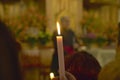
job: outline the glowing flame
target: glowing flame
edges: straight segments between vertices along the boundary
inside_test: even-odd
[[[58,35],[62,34],[60,32],[60,25],[57,21],[57,25]]]
[[[51,72],[50,75],[50,79],[53,80],[51,79],[55,78],[54,73]]]

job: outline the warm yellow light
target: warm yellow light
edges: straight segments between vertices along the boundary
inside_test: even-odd
[[[58,35],[62,34],[60,32],[60,25],[57,21],[57,25]]]
[[[51,79],[55,78],[54,73],[51,72],[50,75],[50,79],[53,80]]]

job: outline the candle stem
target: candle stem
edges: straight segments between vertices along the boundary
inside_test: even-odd
[[[59,67],[59,74],[60,80],[65,80],[65,70],[64,59],[64,55],[63,44],[63,40],[62,36],[57,36],[57,43],[58,53]]]

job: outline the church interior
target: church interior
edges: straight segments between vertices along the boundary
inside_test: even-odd
[[[54,50],[51,38],[54,30],[56,30],[56,24],[58,20],[59,22],[61,17],[65,16],[69,17],[70,21],[70,27],[74,32],[80,44],[81,45],[74,45],[78,51],[83,50],[85,50],[91,53],[98,61],[102,67],[102,68],[117,57],[120,57],[120,53],[119,40],[118,36],[120,31],[118,25],[120,22],[120,0],[0,0],[0,20],[6,23],[14,34],[16,38],[16,39],[20,44],[22,46],[22,50],[19,53],[19,59],[24,77],[24,80],[50,80],[50,67],[51,65],[53,52]],[[91,34],[90,36],[88,35]]]

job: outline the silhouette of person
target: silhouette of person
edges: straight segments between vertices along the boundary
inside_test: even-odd
[[[21,68],[20,67],[19,61],[18,54],[21,49],[20,45],[16,40],[13,34],[10,30],[6,25],[6,24],[1,21],[0,22],[0,80],[22,80]]]

